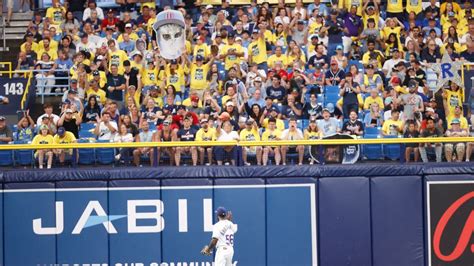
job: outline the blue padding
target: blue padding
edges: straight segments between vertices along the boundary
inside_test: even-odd
[[[107,181],[65,181],[63,182],[57,182],[56,200],[64,202],[65,207],[64,218],[64,233],[57,236],[57,264],[67,264],[73,262],[79,264],[86,264],[91,262],[103,264],[108,263],[109,253],[109,236],[106,230],[106,223],[98,223],[94,225],[94,221],[102,218],[93,210],[84,227],[78,234],[73,234],[73,230],[83,214],[87,216],[86,206],[98,202],[100,209],[104,211],[106,215],[116,215],[113,213],[109,213],[108,202]],[[79,190],[73,189],[78,187],[83,188]],[[63,188],[68,188],[68,190],[60,190]]]
[[[321,168],[321,177],[333,177],[352,176],[356,174],[360,176],[399,176],[420,175],[423,169],[421,165],[403,165],[385,164],[381,163],[381,164],[370,165],[366,164],[348,165],[328,166]]]
[[[291,178],[267,178],[266,180],[267,184],[296,184],[317,183],[317,179],[316,178],[300,177],[293,177]]]
[[[463,174],[451,174],[447,175],[426,175],[425,178],[426,181],[457,181],[470,180],[474,180],[474,174],[469,175]]]
[[[53,227],[56,225],[55,214],[55,192],[33,191],[27,192],[4,192],[3,198],[4,240],[4,258],[3,265],[45,265],[56,264],[56,235],[36,235],[32,229],[32,221],[36,219],[41,219],[41,227]],[[10,189],[33,188],[31,183],[13,184],[4,185]],[[46,182],[36,187],[47,188],[54,188],[55,184]]]
[[[65,181],[57,182],[56,185],[57,188],[98,188],[105,188],[108,186],[107,181],[90,181],[84,180],[86,181]]]
[[[207,185],[205,187],[181,188],[186,183],[178,182],[166,182],[168,186],[162,187],[161,196],[165,207],[165,211],[163,216],[166,222],[165,229],[162,233],[162,262],[193,261],[211,262],[213,257],[204,257],[198,253],[204,245],[208,244],[211,238],[211,231],[205,231],[205,219],[212,222],[213,210],[212,206],[213,192],[210,179],[189,179],[189,186]],[[204,217],[205,211],[205,202],[208,202],[207,217]],[[208,229],[212,228],[212,224],[208,224]],[[181,199],[181,216],[179,209]]]
[[[0,241],[0,262],[2,265],[4,260],[3,253],[4,247],[4,243],[3,238],[4,240],[3,233],[3,219],[4,218],[0,219],[0,226],[1,230],[0,231],[0,239],[3,241]],[[0,212],[3,218],[3,184],[1,184],[0,187],[1,191],[2,189],[2,193],[0,196]],[[1,172],[0,174],[1,176]]]
[[[121,181],[111,181],[108,194],[109,200],[109,215],[115,215],[116,220],[112,222],[117,231],[117,234],[109,234],[109,244],[110,260],[108,265],[118,265],[126,261],[133,261],[151,265],[152,263],[161,261],[161,237],[162,233],[159,225],[169,225],[170,220],[163,224],[160,213],[168,207],[161,208],[161,192],[159,186],[159,180],[119,180]],[[135,206],[131,211],[141,215],[146,215],[146,213],[154,218],[141,218],[133,219],[138,216],[128,212],[128,204]],[[129,218],[132,224],[136,224],[139,227],[128,233],[129,228]],[[145,228],[146,232],[136,232],[144,229],[144,226],[151,226],[152,228]],[[131,187],[128,191],[123,187]],[[137,189],[138,185],[141,189]]]
[[[218,186],[221,185],[261,185],[265,184],[265,180],[260,178],[237,178],[231,179],[228,178],[224,179],[215,179],[214,181],[214,185]]]
[[[233,260],[238,262],[243,265],[266,265],[266,212],[265,207],[266,205],[265,188],[259,184],[264,184],[264,179],[256,180],[257,182],[244,186],[228,187],[224,188],[217,186],[214,187],[214,210],[219,206],[224,206],[233,213],[234,221],[238,225],[239,229],[235,236],[235,243],[234,256]],[[232,184],[232,180],[224,179],[222,180],[216,180],[216,184],[224,185],[227,180]]]
[[[132,180],[114,180],[109,182],[109,187],[160,187],[161,182],[157,179],[144,179],[146,180],[139,179],[136,179]]]
[[[212,180],[210,179],[166,179],[162,180],[162,186],[212,186]]]
[[[474,172],[474,163],[471,162],[470,164],[462,163],[433,163],[428,166],[425,167],[424,174],[428,174],[437,175],[446,174],[448,175],[453,174],[457,175],[462,174],[471,174],[471,176]]]
[[[401,176],[397,177],[376,177],[371,179],[371,192],[373,255],[373,265],[424,265],[424,254],[423,207],[422,178],[419,176]]]
[[[3,186],[4,190],[15,189],[50,189],[55,187],[55,183],[51,182],[44,182],[32,183],[28,183],[24,182],[26,183],[5,183]]]
[[[317,265],[317,253],[316,246],[317,240],[316,217],[316,208],[311,208],[316,206],[315,195],[316,187],[315,180],[306,178],[282,179],[267,179],[280,186],[267,185],[266,196],[267,258],[267,265]],[[289,185],[288,187],[284,187],[285,180],[292,183],[306,183],[299,186]]]
[[[369,182],[368,178],[360,177],[346,177],[344,178],[321,178],[319,181],[319,200],[318,204],[319,208],[319,247],[320,261],[321,265],[371,265],[370,205],[369,192]]]

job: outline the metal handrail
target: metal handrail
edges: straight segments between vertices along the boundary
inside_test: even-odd
[[[2,15],[2,31],[3,47],[3,51],[5,51],[6,47],[6,25],[5,16]]]
[[[37,96],[41,96],[41,102],[44,103],[44,100],[45,96],[60,96],[64,94],[61,92],[57,93],[55,92],[45,93],[44,91],[45,87],[49,87],[54,88],[64,87],[66,85],[38,85],[38,80],[46,80],[50,78],[38,78],[37,79],[36,74],[43,72],[49,72],[52,70],[33,70],[33,74],[35,75],[34,79],[36,80],[36,88],[40,90],[37,92]],[[67,77],[54,77],[50,79],[59,80],[68,80],[67,85],[67,87],[70,87],[70,83],[71,75],[69,70],[68,70],[57,69],[52,72],[58,72],[67,73]]]

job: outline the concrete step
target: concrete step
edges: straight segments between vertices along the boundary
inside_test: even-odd
[[[19,27],[23,28],[26,32],[26,30],[30,22],[30,20],[24,20],[18,21],[20,20],[14,21],[16,20],[11,20],[10,25],[10,27],[14,28],[15,27]]]
[[[6,33],[5,35],[5,39],[8,41],[9,40],[22,40],[24,36],[24,33]]]
[[[12,21],[28,21],[32,20],[33,16],[33,12],[30,11],[28,12],[21,13],[17,12],[12,14],[11,22]]]
[[[5,33],[8,34],[21,34],[23,37],[24,33],[25,35],[26,29],[25,27],[9,27],[5,28]]]

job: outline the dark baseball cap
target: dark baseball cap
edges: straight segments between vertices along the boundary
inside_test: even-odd
[[[60,136],[64,136],[64,135],[66,131],[64,127],[59,127],[57,130],[57,134]]]
[[[227,215],[227,211],[226,208],[222,207],[218,207],[215,212],[218,215],[216,216],[223,217]]]
[[[196,61],[203,61],[203,59],[204,59],[202,55],[197,55],[196,57]]]
[[[99,76],[100,74],[101,73],[97,70],[96,70],[92,72],[92,75],[95,76]]]
[[[234,38],[235,37],[235,33],[233,32],[229,32],[227,37],[230,38]]]

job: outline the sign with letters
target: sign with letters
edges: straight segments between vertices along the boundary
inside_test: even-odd
[[[211,265],[212,257],[201,256],[199,250],[210,241],[213,225],[216,221],[214,211],[219,206],[224,206],[232,212],[239,229],[233,240],[235,252],[233,265],[267,265],[267,255],[282,254],[289,260],[285,265],[317,265],[316,236],[315,184],[306,184],[195,186],[123,187],[12,189],[3,190],[3,203],[4,257],[5,265],[133,265],[137,266],[192,265]],[[283,245],[289,238],[298,242],[298,248],[291,252]],[[291,228],[288,232],[281,228]]]
[[[428,248],[428,256],[429,265],[472,265],[474,254],[474,181],[429,181],[427,184],[427,198]]]
[[[447,53],[444,53],[441,62],[433,64],[433,69],[438,75],[438,80],[437,87],[436,91],[444,87],[445,84],[450,81],[455,83],[463,89],[463,85],[462,80],[458,72],[461,71],[463,66],[463,62],[459,61],[452,61],[450,57]]]
[[[0,114],[5,115],[16,115],[16,111],[21,109],[21,102],[23,95],[26,90],[27,78],[14,78],[0,77],[0,96],[6,97],[9,99],[9,103],[6,105],[0,105]]]

